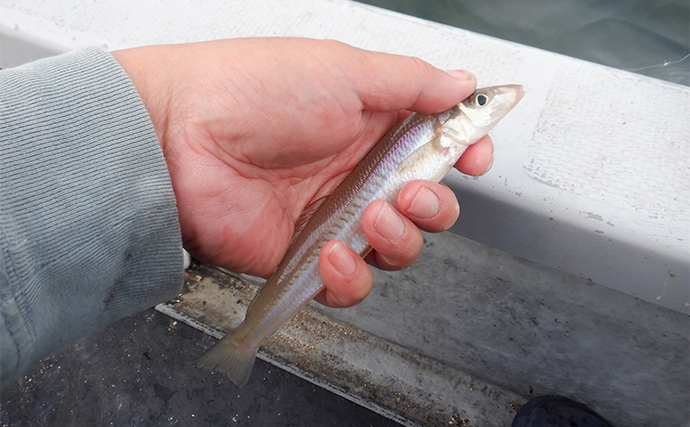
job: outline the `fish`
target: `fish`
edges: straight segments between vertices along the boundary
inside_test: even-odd
[[[466,99],[446,111],[436,114],[413,113],[393,128],[381,139],[332,193],[307,207],[296,223],[294,236],[282,261],[249,305],[245,319],[239,326],[208,350],[197,362],[197,367],[225,373],[234,384],[241,387],[248,381],[260,344],[283,326],[325,287],[319,276],[319,256],[321,248],[330,240],[341,240],[363,258],[371,249],[362,229],[362,213],[369,203],[381,199],[395,205],[398,194],[405,184],[414,180],[440,181],[456,163],[465,150],[484,136],[522,99],[524,92],[522,85],[503,85],[478,89]]]

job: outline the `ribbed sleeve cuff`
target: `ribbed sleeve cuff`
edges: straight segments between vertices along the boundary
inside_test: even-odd
[[[3,386],[29,364],[89,331],[173,297],[179,292],[182,282],[182,246],[174,194],[162,152],[148,114],[128,76],[110,54],[97,48],[89,48],[0,72],[0,372]]]

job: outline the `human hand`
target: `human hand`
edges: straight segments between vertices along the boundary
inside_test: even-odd
[[[201,260],[236,271],[268,277],[282,259],[293,233],[295,222],[306,205],[332,192],[390,127],[411,111],[434,113],[450,108],[471,94],[477,83],[470,73],[441,71],[418,59],[366,51],[332,41],[281,39],[238,39],[192,44],[144,47],[112,53],[133,81],[150,114],[169,169],[176,197],[185,248]],[[402,269],[414,263],[424,243],[419,228],[437,232],[449,228],[457,219],[459,208],[453,192],[441,184],[416,180],[405,187],[398,197],[397,208],[382,201],[372,202],[363,214],[363,229],[373,249],[365,261],[382,269]],[[320,271],[326,289],[315,299],[329,306],[351,306],[363,300],[371,289],[373,279],[366,263],[344,244],[332,241],[321,250]],[[475,176],[486,172],[492,160],[493,146],[488,136],[469,148],[455,166],[461,171]]]

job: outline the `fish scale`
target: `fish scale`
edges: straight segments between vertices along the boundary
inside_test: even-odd
[[[401,189],[409,182],[419,179],[440,181],[453,166],[467,148],[487,134],[523,97],[523,88],[518,85],[506,85],[479,89],[461,103],[444,112],[429,115],[413,114],[392,129],[377,143],[352,172],[333,192],[322,201],[302,230],[293,241],[280,264],[249,306],[245,319],[235,330],[213,346],[198,362],[197,366],[227,373],[228,377],[239,387],[248,380],[260,344],[279,329],[324,288],[319,275],[319,255],[322,247],[330,240],[341,240],[361,256],[365,256],[370,248],[362,229],[362,214],[367,205],[376,200],[384,200],[394,205]]]

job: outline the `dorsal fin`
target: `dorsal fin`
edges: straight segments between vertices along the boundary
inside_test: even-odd
[[[296,240],[304,229],[306,225],[314,214],[323,203],[328,196],[323,197],[318,199],[307,206],[303,211],[298,218],[295,223],[294,233],[289,245],[290,248]]]

